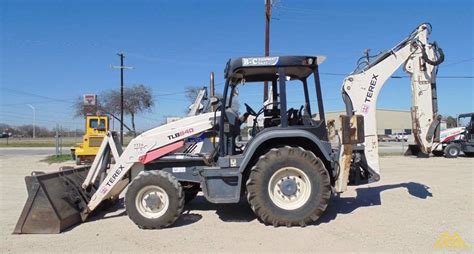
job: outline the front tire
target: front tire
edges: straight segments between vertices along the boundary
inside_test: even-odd
[[[331,187],[329,174],[321,160],[311,152],[301,148],[287,147],[273,149],[261,157],[251,171],[247,184],[247,198],[252,209],[260,220],[267,225],[280,226],[303,226],[315,222],[322,214],[326,208],[331,195]]]
[[[444,154],[446,158],[457,158],[459,155],[461,151],[459,146],[458,145],[453,143],[453,144],[448,145],[444,150]]]
[[[182,213],[184,205],[184,196],[181,184],[177,180],[176,178],[169,173],[157,170],[151,171],[143,171],[134,179],[129,186],[125,196],[125,205],[128,216],[139,228],[146,229],[156,229],[168,227],[176,221]]]

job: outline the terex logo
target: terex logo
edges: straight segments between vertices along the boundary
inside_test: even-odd
[[[180,131],[174,134],[166,136],[170,139],[168,140],[172,140],[184,135],[193,133],[194,131],[194,129],[192,128],[187,129],[182,131]]]
[[[123,170],[124,168],[124,166],[122,165],[120,165],[109,180],[106,185],[108,186],[112,186],[112,185],[116,180],[117,178]]]
[[[373,95],[374,91],[374,90],[376,86],[378,75],[373,74],[373,76],[370,82],[370,83],[367,94],[365,100],[365,102],[371,102],[371,99]]]

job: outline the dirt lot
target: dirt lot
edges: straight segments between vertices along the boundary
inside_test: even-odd
[[[473,231],[473,184],[474,158],[447,159],[443,158],[418,159],[397,156],[381,158],[382,179],[379,183],[353,188],[339,197],[333,197],[328,209],[316,225],[299,228],[276,228],[260,224],[244,201],[239,205],[214,205],[205,201],[203,197],[199,197],[190,204],[181,218],[173,228],[162,230],[140,230],[129,220],[121,205],[118,210],[104,214],[101,220],[94,219],[57,235],[11,235],[27,196],[23,178],[33,170],[56,170],[59,166],[37,162],[45,156],[4,155],[0,155],[0,223],[1,231],[0,252],[162,252],[282,252],[349,251],[429,252],[437,250],[433,247],[442,232],[446,231],[450,234],[457,232],[471,247],[463,250],[471,253],[474,242]]]

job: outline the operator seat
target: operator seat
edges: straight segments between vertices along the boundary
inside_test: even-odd
[[[236,149],[236,137],[240,135],[240,125],[241,125],[238,113],[230,107],[225,110],[225,117],[224,132],[226,137],[228,141],[228,148],[232,155],[235,153]]]

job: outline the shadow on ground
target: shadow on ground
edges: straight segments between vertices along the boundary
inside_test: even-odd
[[[191,202],[185,206],[185,211],[197,211],[210,211],[215,210],[218,216],[222,221],[229,222],[249,222],[257,218],[251,209],[245,198],[241,198],[241,202],[234,204],[214,204],[210,203],[206,200],[204,196],[198,196]]]
[[[429,191],[429,187],[423,184],[412,182],[403,183],[387,185],[383,185],[375,187],[363,187],[356,189],[357,197],[345,197],[333,196],[326,211],[325,212],[316,223],[316,225],[323,223],[327,223],[335,219],[338,214],[348,214],[353,212],[359,208],[364,207],[377,206],[382,204],[381,199],[381,193],[384,191],[402,188],[405,188],[411,196],[421,199],[426,199],[434,195]]]
[[[394,189],[405,188],[409,195],[421,199],[426,199],[433,196],[426,185],[414,182],[403,183],[384,185],[373,187],[361,187],[356,190],[357,195],[354,197],[347,197],[333,196],[327,209],[315,224],[328,223],[336,218],[340,214],[349,214],[362,207],[378,206],[382,204],[381,199],[381,193],[385,191]],[[185,206],[183,213],[172,227],[179,227],[192,224],[202,219],[201,215],[193,213],[191,211],[215,211],[221,221],[228,222],[249,222],[257,219],[244,197],[238,204],[215,204],[209,203],[203,196],[199,196]],[[105,211],[98,212],[96,215],[91,217],[88,221],[93,221],[101,219],[106,219],[118,217],[127,215],[124,209],[123,200],[119,200],[116,204],[110,207]]]

